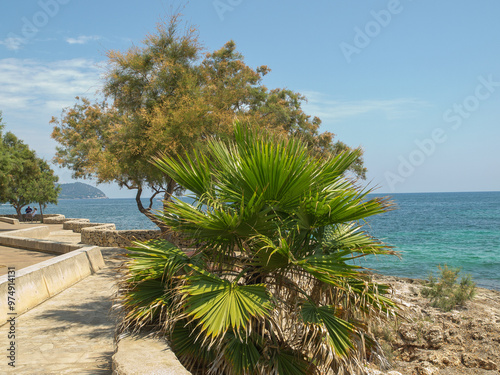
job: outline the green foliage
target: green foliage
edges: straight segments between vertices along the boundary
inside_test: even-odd
[[[43,209],[46,208],[47,204],[57,204],[59,195],[61,188],[57,183],[58,181],[58,175],[57,177],[46,161],[37,158],[37,162],[39,170],[34,177],[32,176],[30,195],[26,196],[25,198],[31,201],[39,204],[40,209],[40,213],[42,217],[41,221],[43,222]]]
[[[145,187],[152,189],[154,193],[168,199],[178,186],[170,175],[162,173],[149,162],[160,153],[173,156],[192,150],[204,148],[207,140],[214,136],[224,139],[233,139],[233,122],[235,118],[258,128],[264,128],[274,132],[302,138],[315,153],[328,157],[350,149],[346,144],[334,141],[334,134],[326,132],[319,134],[320,120],[306,115],[301,106],[306,97],[287,89],[267,89],[261,82],[270,69],[262,65],[254,69],[246,65],[234,42],[229,40],[222,48],[203,56],[196,29],[189,27],[182,30],[179,16],[174,16],[169,23],[159,25],[156,33],[148,36],[141,47],[134,47],[125,52],[108,51],[108,67],[103,90],[105,101],[93,103],[83,97],[71,108],[64,109],[60,119],[53,118],[54,129],[52,136],[59,144],[55,160],[59,164],[72,170],[75,178],[94,178],[99,182],[116,182],[121,186],[137,190],[138,209],[156,223],[160,224],[151,211],[152,199],[148,208],[139,199]],[[366,170],[363,166],[362,152],[358,151],[349,169],[363,178]]]
[[[194,204],[189,204],[177,198],[167,202],[165,211],[157,216],[174,231],[192,242],[196,250],[186,253],[164,239],[138,243],[131,249],[128,273],[121,285],[120,305],[123,312],[123,329],[155,325],[168,336],[177,355],[194,374],[296,374],[357,373],[368,352],[378,350],[366,329],[370,317],[394,314],[397,306],[386,295],[389,287],[373,283],[352,260],[372,254],[386,255],[395,254],[392,250],[363,231],[363,222],[367,217],[391,210],[391,203],[384,199],[367,197],[368,191],[360,191],[344,174],[360,154],[356,150],[325,159],[314,156],[302,141],[250,130],[241,125],[236,125],[234,142],[209,141],[206,154],[195,152],[182,158],[164,156],[156,159],[156,166],[193,194]]]
[[[472,300],[475,294],[475,284],[472,280],[471,275],[462,276],[460,283],[457,283],[460,271],[458,268],[449,268],[446,264],[444,267],[438,266],[440,274],[438,279],[431,274],[425,288],[422,290],[422,294],[428,298],[429,298],[433,307],[437,307],[445,311],[449,311],[458,305],[464,305],[467,300]]]
[[[45,161],[37,157],[35,153],[12,133],[8,132],[4,134],[0,133],[0,202],[9,202],[15,209],[20,219],[22,215],[22,208],[31,203],[39,203],[41,212],[43,213],[42,208],[45,208],[48,203],[57,203],[57,198],[59,191],[57,184],[58,178],[53,171]]]
[[[10,154],[2,141],[0,144],[0,203],[4,203],[7,190],[8,182],[8,171],[11,167],[11,163],[12,163]],[[2,112],[0,110],[0,140],[3,140],[3,136],[2,132],[4,127],[2,116]]]

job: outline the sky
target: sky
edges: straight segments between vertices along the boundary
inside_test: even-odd
[[[169,1],[165,0],[134,1],[130,0],[42,0],[6,1],[0,2],[0,108],[7,131],[13,132],[46,160],[52,160],[57,144],[50,137],[53,126],[50,122],[52,116],[60,117],[62,109],[74,105],[76,96],[97,100],[107,62],[106,52],[112,50],[125,51],[133,46],[140,46],[146,35],[155,32],[157,23],[178,12],[183,13],[183,20],[196,27],[206,52],[214,51],[233,39],[250,67],[266,65],[272,69],[262,83],[269,88],[287,88],[305,95],[308,100],[303,106],[306,113],[322,120],[320,131],[329,131],[351,147],[363,147],[368,184],[379,193],[500,191],[499,123],[500,117],[500,2],[496,0],[476,2],[461,0],[391,0],[387,1],[321,0],[312,1],[214,0]],[[133,197],[135,193],[111,184],[99,186],[111,198]],[[72,182],[70,171],[53,166],[63,183]]]

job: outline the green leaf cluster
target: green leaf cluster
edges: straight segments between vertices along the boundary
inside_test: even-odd
[[[298,374],[357,373],[369,353],[379,350],[365,327],[370,317],[395,313],[397,306],[387,295],[388,286],[373,283],[355,259],[373,254],[392,255],[392,249],[363,231],[365,218],[388,211],[392,206],[388,200],[368,197],[369,190],[362,190],[344,176],[360,152],[356,150],[320,159],[301,140],[256,131],[237,123],[234,130],[235,141],[229,143],[214,139],[208,140],[206,153],[194,151],[179,158],[166,155],[155,159],[156,166],[190,192],[193,205],[175,197],[158,216],[173,232],[191,241],[194,248],[184,251],[164,239],[135,244],[131,251],[127,277],[122,284],[120,304],[124,317],[122,329],[154,325],[166,333],[176,354],[193,373],[228,374]]]

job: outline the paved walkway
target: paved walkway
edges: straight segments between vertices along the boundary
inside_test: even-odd
[[[6,355],[1,356],[0,373],[22,375],[54,375],[63,374],[96,375],[111,374],[111,358],[114,352],[113,342],[115,323],[110,313],[112,297],[116,290],[116,269],[124,258],[119,255],[123,249],[102,249],[107,267],[95,274],[90,276],[22,315],[16,318],[16,369],[8,367]],[[8,335],[9,325],[0,326],[0,342],[5,343],[1,346],[5,354],[8,347]]]
[[[10,247],[0,246],[0,276],[7,274],[8,270],[8,267],[13,267],[17,270],[27,267],[52,258],[58,255],[50,254],[36,251],[19,249]]]
[[[8,267],[15,267],[16,270],[32,265],[57,256],[57,254],[51,254],[30,250],[24,250],[10,247],[0,246],[0,276],[7,274]],[[5,233],[9,231],[29,228],[43,225],[49,227],[50,232],[49,236],[43,239],[60,242],[79,243],[81,240],[81,234],[62,229],[63,225],[59,224],[22,223],[18,224],[11,224],[0,222],[0,233]]]
[[[7,352],[9,348],[9,323],[0,327],[0,347],[3,353],[0,357],[0,374],[33,375],[55,375],[62,374],[95,375],[111,374],[111,358],[114,352],[114,340],[115,323],[110,313],[112,298],[116,290],[117,268],[123,261],[123,249],[113,248],[103,248],[102,252],[107,266],[97,273],[90,276],[22,315],[16,317],[15,331],[16,353],[16,368],[8,366]],[[62,236],[65,235],[70,233],[58,233]]]

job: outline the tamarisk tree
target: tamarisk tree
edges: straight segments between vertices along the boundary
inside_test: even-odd
[[[137,209],[161,227],[151,209],[156,196],[168,201],[178,186],[171,176],[160,173],[150,162],[157,155],[184,155],[186,151],[204,148],[207,140],[216,135],[222,139],[233,139],[233,123],[236,117],[242,122],[292,136],[299,136],[315,151],[326,156],[350,149],[344,143],[335,142],[333,133],[319,133],[320,120],[306,115],[300,106],[306,98],[288,89],[266,89],[261,80],[270,70],[266,65],[253,69],[246,65],[242,55],[236,51],[235,43],[230,41],[218,50],[203,56],[196,29],[182,26],[179,16],[173,16],[168,23],[159,24],[156,34],[148,35],[140,47],[134,47],[125,52],[108,51],[108,66],[102,89],[103,101],[93,102],[86,98],[79,98],[73,107],[64,109],[60,117],[51,119],[54,126],[52,137],[60,144],[54,161],[72,170],[74,178],[94,178],[99,183],[116,182],[119,186],[136,190]],[[362,178],[365,172],[361,154],[353,164],[352,170]],[[143,204],[141,198],[146,187],[153,191],[148,206]]]

